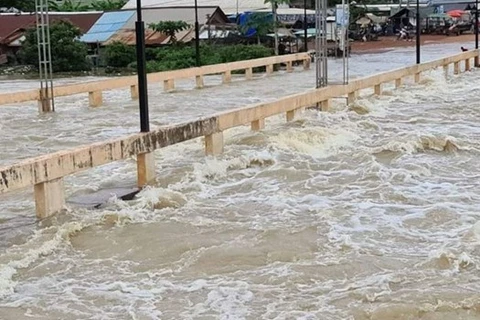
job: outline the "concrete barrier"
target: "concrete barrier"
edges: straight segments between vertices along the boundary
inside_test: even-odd
[[[294,120],[297,111],[320,103],[323,110],[329,108],[330,99],[347,95],[353,102],[361,89],[374,88],[376,94],[381,94],[381,84],[394,81],[397,88],[405,77],[416,77],[418,81],[421,73],[434,68],[447,66],[478,57],[478,51],[475,50],[433,61],[382,73],[353,81],[346,85],[331,86],[289,96],[270,102],[262,103],[214,114],[210,117],[179,124],[157,128],[147,133],[140,133],[120,138],[45,155],[22,161],[10,166],[0,168],[0,194],[10,192],[27,187],[34,186],[37,218],[43,218],[61,211],[65,204],[63,177],[98,166],[125,159],[137,155],[137,169],[138,185],[142,187],[155,182],[155,168],[153,152],[157,149],[199,137],[205,136],[205,151],[207,155],[217,155],[223,151],[223,131],[238,126],[251,125],[252,130],[262,130],[265,119],[271,116],[285,113],[287,122]]]
[[[310,55],[307,53],[296,54],[277,56],[220,64],[177,70],[147,74],[148,83],[164,83],[164,90],[169,92],[175,89],[175,80],[191,78],[196,79],[196,88],[203,88],[203,77],[206,75],[219,74],[223,74],[223,83],[227,83],[231,81],[231,72],[238,70],[245,70],[247,79],[253,78],[253,68],[265,67],[267,74],[273,73],[273,65],[277,64],[286,63],[288,72],[292,72],[292,62],[302,61],[304,69],[310,69]],[[137,76],[128,76],[116,78],[55,87],[53,91],[55,97],[75,95],[75,94],[88,93],[90,106],[95,107],[101,106],[103,102],[102,92],[115,89],[130,87],[132,99],[138,99],[138,80]],[[39,89],[19,92],[0,94],[0,105],[4,105],[30,101],[39,100],[40,96]]]

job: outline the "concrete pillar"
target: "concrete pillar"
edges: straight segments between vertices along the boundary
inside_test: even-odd
[[[131,87],[130,85],[131,96],[132,100],[137,100],[139,98],[139,94],[138,87],[137,85],[132,85]]]
[[[415,83],[419,83],[420,81],[420,73],[415,73],[414,77],[414,81]]]
[[[326,112],[328,112],[330,110],[331,106],[331,100],[325,100],[320,103],[321,107],[321,111]]]
[[[286,68],[287,72],[291,73],[289,72],[293,72],[293,66],[292,61],[288,61],[287,64],[287,70]]]
[[[264,129],[265,127],[265,119],[258,119],[260,120],[252,121],[251,124],[251,130],[254,131],[260,131]]]
[[[205,136],[205,151],[206,155],[218,155],[222,153],[224,149],[224,145],[223,132],[218,132],[207,136]]]
[[[231,73],[231,71],[225,71],[223,74],[223,83],[230,83],[232,78]]]
[[[203,88],[204,86],[204,79],[203,75],[197,75],[196,78],[196,88],[199,89]]]
[[[103,102],[103,98],[102,91],[95,91],[93,92],[89,92],[89,106],[92,107],[97,107],[101,106]]]
[[[286,121],[289,122],[293,121],[295,118],[297,111],[298,110],[290,110],[292,111],[287,111],[286,116]]]
[[[303,64],[304,70],[306,70],[310,69],[311,61],[311,59],[309,58],[304,60],[303,59]]]
[[[459,62],[454,62],[454,74],[456,75],[460,73]]]
[[[246,69],[245,70],[245,76],[247,80],[249,80],[253,79],[253,68],[248,68]]]
[[[445,79],[446,78],[448,78],[449,66],[448,64],[447,64],[443,66],[444,72]]]
[[[267,65],[266,68],[266,73],[268,74],[272,74],[274,70],[274,66],[272,65]]]
[[[382,93],[382,85],[380,84],[378,84],[374,86],[374,94],[377,95],[381,95]]]
[[[403,79],[401,78],[399,78],[395,80],[395,88],[400,88],[402,85]]]
[[[465,71],[469,71],[471,68],[470,63],[470,59],[466,59],[465,62]]]
[[[48,96],[48,93],[46,88],[39,90],[39,94],[38,107],[39,113],[50,112],[52,112],[53,111],[50,99],[42,98]]]
[[[141,188],[147,185],[154,185],[156,181],[155,165],[155,161],[154,152],[147,153],[137,154],[137,185]]]
[[[54,180],[41,183],[34,185],[34,192],[36,208],[36,215],[38,219],[43,219],[59,212],[64,208],[65,202],[65,198],[63,178],[59,178]]]
[[[353,91],[353,92],[348,93],[347,104],[350,105],[350,104],[354,103],[358,96],[358,95],[357,91]]]
[[[174,90],[175,88],[175,84],[174,79],[167,79],[169,80],[164,80],[164,91],[166,92],[170,92]]]
[[[474,59],[474,66],[476,67],[480,67],[480,58],[479,56],[475,56]]]

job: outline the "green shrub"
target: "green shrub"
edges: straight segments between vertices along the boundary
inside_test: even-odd
[[[116,41],[111,44],[106,46],[105,54],[105,58],[107,66],[115,68],[124,68],[128,66],[132,62],[136,61],[136,52],[135,47],[124,44],[121,42]]]

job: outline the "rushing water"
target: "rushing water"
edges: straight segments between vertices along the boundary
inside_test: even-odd
[[[383,97],[372,97],[372,90],[363,90],[359,101],[347,109],[344,99],[335,99],[331,112],[304,111],[293,123],[285,123],[284,116],[268,118],[265,131],[254,133],[243,127],[226,131],[225,153],[216,158],[204,158],[201,138],[156,151],[158,187],[145,189],[133,202],[113,200],[98,211],[70,207],[67,213],[35,225],[31,190],[0,196],[0,260],[0,319],[377,319],[480,319],[480,225],[479,221],[480,133],[479,71],[444,78],[442,69],[426,73],[418,86],[408,82],[401,90],[393,90],[393,84],[387,85]],[[59,99],[58,113],[39,116],[33,106],[0,108],[2,132],[0,154],[2,163],[135,131],[138,122],[135,103],[127,102],[126,90],[106,94],[107,106],[88,110],[84,96]],[[312,87],[314,70],[199,90],[187,90],[194,82],[183,81],[181,91],[170,95],[152,90],[152,122],[156,124],[175,122],[253,102],[264,101]],[[100,188],[135,183],[135,161],[131,159],[66,178],[68,195],[87,193]],[[402,66],[411,62],[411,48],[380,55],[364,55],[351,58],[352,75],[357,76]],[[425,59],[458,52],[458,46],[426,47]],[[220,82],[219,78],[210,77],[210,83]],[[339,61],[330,63],[337,71]]]

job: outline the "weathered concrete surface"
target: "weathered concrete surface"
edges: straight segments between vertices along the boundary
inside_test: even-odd
[[[270,102],[257,104],[217,114],[210,117],[180,124],[158,128],[148,133],[141,133],[112,140],[46,155],[26,160],[10,166],[0,168],[0,194],[21,188],[35,185],[38,189],[47,186],[46,182],[56,183],[60,178],[87,169],[127,158],[133,155],[150,153],[157,149],[195,138],[205,136],[206,153],[214,155],[223,152],[223,130],[238,126],[255,124],[255,128],[260,129],[260,121],[271,116],[283,113],[287,113],[287,120],[293,120],[296,112],[302,108],[311,106],[333,98],[347,95],[351,98],[355,98],[357,91],[368,88],[378,88],[384,83],[394,81],[397,85],[403,77],[420,75],[424,71],[439,67],[443,67],[453,63],[457,65],[461,62],[478,56],[478,51],[474,50],[449,57],[421,64],[395,70],[352,81],[347,85],[341,85],[331,86],[289,96]],[[61,190],[59,184],[51,184],[52,188],[38,190],[37,194],[45,194],[39,202],[39,206],[43,206],[42,201],[51,201],[50,208],[45,209],[49,214],[53,210],[58,210],[62,203],[51,200],[52,190]],[[39,217],[44,210],[40,208]],[[149,176],[153,167],[149,164],[150,171]]]
[[[265,66],[296,61],[303,61],[311,58],[308,53],[299,53],[297,54],[285,55],[227,63],[170,71],[147,74],[148,83],[159,83],[170,80],[184,79],[213,74],[227,73],[231,74],[231,71]],[[127,76],[118,78],[56,87],[54,89],[54,97],[73,95],[81,93],[99,92],[121,88],[125,88],[139,85],[137,76]],[[39,99],[39,90],[30,90],[21,92],[0,94],[0,105],[10,104],[31,101]],[[132,98],[136,100],[137,96],[132,91]],[[99,106],[96,102],[93,106]]]

